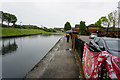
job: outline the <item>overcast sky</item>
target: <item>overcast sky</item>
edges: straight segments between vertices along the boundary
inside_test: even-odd
[[[81,20],[86,22],[86,26],[87,25],[94,23],[102,16],[106,16],[111,12],[115,10],[117,10],[119,0],[0,0],[0,10],[4,11],[5,12],[11,13],[17,16],[18,20],[17,23],[19,24],[21,20],[22,22],[22,24],[28,24],[35,25],[39,26],[44,25],[48,27],[63,27],[66,22],[69,21],[74,28],[75,23],[76,24],[79,24]]]

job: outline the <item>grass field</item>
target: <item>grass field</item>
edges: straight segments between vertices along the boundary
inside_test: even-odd
[[[7,36],[20,35],[33,34],[46,33],[47,33],[47,32],[43,30],[31,29],[24,29],[10,28],[0,28],[0,36]],[[1,34],[1,32],[2,32],[2,33]]]

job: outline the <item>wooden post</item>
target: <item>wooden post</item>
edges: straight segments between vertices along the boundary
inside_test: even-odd
[[[72,33],[72,50],[74,47],[74,37]]]
[[[75,40],[76,34],[72,34],[72,47],[75,52]]]
[[[73,37],[73,49],[75,52],[75,37]]]
[[[72,35],[72,47],[75,52],[75,38],[76,38],[78,33],[77,32],[73,32]]]

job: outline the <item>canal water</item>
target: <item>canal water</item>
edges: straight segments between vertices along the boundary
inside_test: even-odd
[[[0,40],[0,46],[1,44],[0,50],[2,53],[2,77],[5,78],[23,78],[27,72],[31,70],[34,66],[35,65],[43,58],[46,54],[56,43],[63,35],[62,34],[57,35],[52,34],[52,35],[45,34],[43,35],[39,35],[23,37],[16,38],[12,38]]]

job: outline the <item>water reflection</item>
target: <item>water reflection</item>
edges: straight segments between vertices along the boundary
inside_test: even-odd
[[[60,38],[63,35],[51,35],[47,36],[41,35],[36,35],[32,36],[28,36],[24,37],[12,38],[4,39],[0,40],[0,44],[1,44],[0,50],[4,51],[0,53],[2,53],[2,77],[5,78],[23,78],[28,71],[34,67],[34,65],[36,65],[46,54],[55,44]]]
[[[2,51],[2,55],[4,55],[10,53],[11,53],[17,50],[18,46],[16,43],[15,38],[13,43],[10,43],[10,40],[9,42],[6,46],[4,43],[4,42],[3,40]]]

